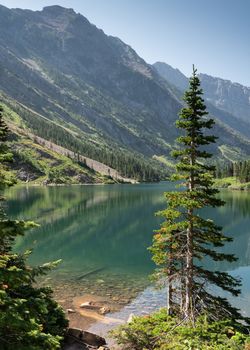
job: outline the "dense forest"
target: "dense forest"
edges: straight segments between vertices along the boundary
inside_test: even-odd
[[[246,160],[244,161],[232,162],[222,165],[217,164],[215,174],[216,178],[235,177],[236,181],[240,182],[241,183],[245,183],[250,182],[250,160]]]

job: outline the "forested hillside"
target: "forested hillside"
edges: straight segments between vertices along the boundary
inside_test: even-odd
[[[52,129],[50,123],[46,123],[45,119],[30,110],[28,111],[22,106],[16,107],[20,114],[16,114],[11,107],[15,102],[0,96],[0,101],[3,108],[3,112],[10,131],[10,143],[11,149],[14,155],[14,160],[12,168],[15,172],[16,177],[21,181],[27,182],[32,181],[36,183],[97,183],[127,182],[144,181],[152,178],[155,181],[159,180],[159,176],[165,177],[166,171],[158,166],[157,170],[153,170],[153,161],[151,165],[140,159],[135,160],[131,154],[131,160],[128,155],[121,154],[120,158],[107,159],[106,164],[97,161],[99,153],[95,153],[95,148],[89,146],[89,151],[81,142],[77,142],[76,136],[67,129],[55,124]],[[118,159],[125,162],[117,165],[115,169],[106,165],[111,163]],[[111,152],[106,156],[112,156]]]

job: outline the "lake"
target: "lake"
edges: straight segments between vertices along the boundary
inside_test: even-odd
[[[35,265],[59,259],[63,259],[56,270],[52,271],[41,283],[53,285],[56,297],[64,307],[70,306],[73,299],[86,293],[94,295],[104,296],[120,306],[111,315],[126,320],[130,313],[141,314],[150,312],[157,308],[165,305],[165,291],[157,291],[152,288],[149,277],[154,268],[148,248],[151,243],[153,230],[158,228],[161,220],[153,214],[165,206],[165,201],[163,195],[164,191],[174,190],[174,185],[170,183],[159,184],[113,185],[40,187],[16,187],[9,189],[6,193],[8,206],[7,211],[12,218],[33,220],[41,225],[37,228],[32,230],[24,236],[17,239],[15,249],[19,251],[24,251],[31,248],[33,252],[30,258],[30,264]],[[207,261],[203,263],[212,268],[230,271],[233,275],[242,277],[242,293],[240,297],[232,301],[250,316],[250,192],[236,192],[223,190],[220,195],[222,199],[226,201],[226,206],[214,209],[208,208],[203,211],[203,216],[213,219],[220,225],[224,227],[224,231],[235,240],[225,246],[224,251],[233,253],[240,259],[232,264]],[[98,332],[98,321],[91,329]]]

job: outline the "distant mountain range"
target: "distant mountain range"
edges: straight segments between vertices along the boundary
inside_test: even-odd
[[[152,66],[148,64],[129,46],[116,37],[109,36],[89,22],[86,18],[70,9],[57,6],[46,7],[41,11],[10,9],[0,5],[0,101],[9,108],[18,114],[22,121],[22,127],[32,133],[54,143],[102,162],[116,169],[125,176],[143,179],[157,179],[157,174],[163,171],[160,165],[164,158],[164,166],[172,166],[169,162],[169,152],[175,145],[177,131],[174,124],[178,114],[183,105],[181,96],[187,85],[187,78],[179,71],[163,63],[157,63]],[[212,148],[218,159],[223,158],[234,160],[250,156],[250,120],[249,101],[250,91],[241,85],[200,74],[210,112],[218,120],[214,132],[220,137],[217,146]]]
[[[208,108],[212,114],[225,123],[226,123],[242,133],[249,139],[250,131],[249,127],[250,123],[250,88],[237,83],[233,83],[229,80],[225,80],[213,77],[206,74],[199,74],[199,75],[204,93],[204,97],[207,103]],[[183,93],[188,87],[188,78],[183,73],[167,64],[162,62],[156,62],[153,66],[161,76]]]

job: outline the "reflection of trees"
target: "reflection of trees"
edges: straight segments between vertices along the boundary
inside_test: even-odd
[[[40,227],[18,241],[18,249],[23,250],[33,246],[33,242],[36,241],[36,248],[32,257],[32,262],[37,263],[62,258],[64,262],[62,267],[78,270],[95,267],[104,266],[118,267],[125,270],[150,272],[152,265],[147,247],[151,244],[152,231],[159,226],[153,213],[160,208],[163,202],[162,192],[168,189],[166,184],[153,185],[89,186],[19,188],[11,190],[10,212],[12,216],[24,218],[39,219]],[[250,193],[224,191],[221,195],[226,202],[225,206],[217,209],[209,208],[204,211],[202,215],[212,219],[224,228],[224,232],[235,238],[234,242],[225,246],[224,251],[233,253],[240,258],[236,263],[231,264],[204,262],[210,268],[233,269],[239,266],[250,265],[250,212]]]
[[[241,218],[244,217],[249,218],[250,214],[250,193],[246,191],[224,191],[221,195],[226,202],[226,207],[228,211],[229,207],[232,214],[233,214],[236,219],[239,217]]]
[[[22,250],[32,246],[36,240],[36,248],[32,257],[32,262],[37,263],[48,260],[62,258],[65,264],[73,269],[89,268],[97,266],[111,266],[134,270],[139,269],[149,271],[152,267],[150,256],[146,251],[151,242],[153,228],[157,227],[156,220],[153,214],[159,207],[163,190],[159,193],[144,186],[115,186],[111,187],[91,186],[77,187],[43,188],[35,188],[28,194],[31,196],[30,207],[25,206],[24,214],[33,213],[32,217],[39,217],[42,211],[41,227],[30,233],[19,242],[18,248]],[[14,210],[16,215],[24,215],[18,199],[24,196],[12,195],[14,199],[9,210]],[[56,206],[58,202],[60,210]],[[55,211],[51,209],[54,205]],[[39,207],[42,202],[42,208]],[[39,197],[37,194],[39,189]]]
[[[234,239],[232,243],[226,244],[222,251],[228,253],[232,253],[239,257],[237,261],[231,264],[223,262],[214,263],[210,262],[206,262],[209,268],[213,268],[225,270],[232,270],[238,267],[250,265],[250,192],[228,191],[223,191],[221,194],[221,198],[227,203],[222,207],[215,210],[211,208],[207,209],[205,215],[210,218],[214,219],[217,224],[222,226],[225,233]]]
[[[18,187],[10,190],[7,194],[10,199],[8,202],[10,209],[10,214],[14,217],[28,217],[39,222],[43,222],[50,221],[51,216],[53,220],[56,216],[62,216],[71,204],[80,200],[79,192],[75,191],[72,192],[65,190],[67,188],[61,188],[61,191],[58,191],[58,188],[52,187]]]

